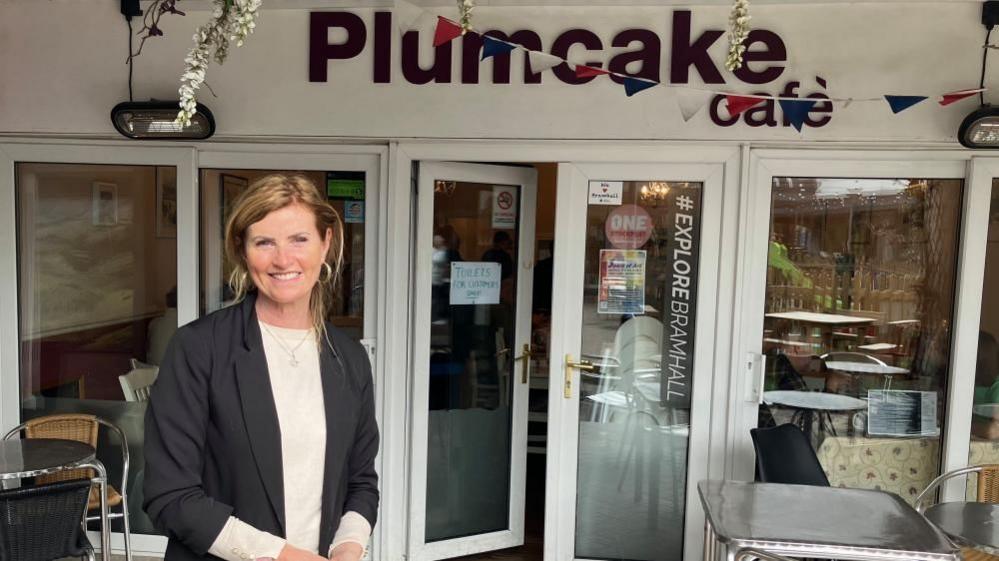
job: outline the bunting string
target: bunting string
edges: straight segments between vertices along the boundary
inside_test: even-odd
[[[768,101],[778,103],[791,124],[800,132],[809,112],[818,103],[842,104],[844,108],[856,102],[885,102],[893,114],[898,114],[932,97],[938,98],[937,103],[943,107],[986,91],[988,88],[973,88],[932,95],[897,95],[891,94],[875,97],[841,97],[805,98],[724,91],[694,86],[669,84],[647,78],[611,71],[600,67],[578,64],[549,53],[528,49],[522,45],[488,35],[481,35],[483,40],[481,60],[518,51],[526,52],[532,71],[538,73],[565,64],[574,69],[576,78],[595,78],[601,76],[610,76],[620,79],[628,98],[657,86],[677,90],[681,113],[685,121],[689,121],[709,100],[711,96],[724,96],[729,115],[735,116]],[[464,27],[460,24],[442,16],[437,16],[437,24],[434,35],[434,47],[440,46],[468,33],[480,34],[470,24]],[[820,86],[825,87],[825,79],[815,77]],[[409,4],[404,0],[396,0],[397,4]],[[985,48],[999,48],[993,45],[986,45]]]

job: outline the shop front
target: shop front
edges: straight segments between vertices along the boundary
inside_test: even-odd
[[[484,6],[476,9],[476,28],[495,30],[531,51],[664,85],[635,93],[620,76],[582,76],[563,63],[538,72],[538,56],[517,51],[482,61],[483,38],[474,34],[431,47],[436,15],[455,17],[447,5],[324,6],[308,2],[262,9],[257,31],[208,77],[219,98],[203,97],[218,119],[217,136],[201,142],[129,141],[115,137],[106,112],[127,93],[121,48],[127,29],[115,7],[59,6],[65,17],[26,3],[0,9],[0,33],[32,54],[0,58],[17,79],[0,89],[0,194],[3,198],[0,299],[0,429],[51,412],[89,412],[107,418],[124,429],[132,456],[128,485],[133,551],[161,555],[166,542],[142,512],[144,402],[132,388],[142,374],[154,374],[175,328],[230,303],[221,229],[232,203],[253,181],[271,172],[301,172],[321,187],[344,219],[345,265],[331,320],[367,347],[375,375],[382,501],[370,558],[427,561],[450,558],[689,560],[701,558],[703,515],[696,491],[698,480],[754,478],[753,428],[793,422],[805,432],[833,486],[890,490],[911,501],[938,473],[976,463],[999,463],[991,393],[999,372],[999,304],[989,297],[999,264],[999,158],[956,144],[957,125],[978,101],[940,106],[932,98],[895,114],[882,95],[944,93],[974,86],[980,62],[980,2],[927,4],[901,14],[897,3],[755,4],[749,63],[734,75],[724,69],[727,2],[698,6]],[[134,69],[138,96],[168,98],[194,26],[210,13],[194,2],[185,18],[164,19],[165,37],[148,42]],[[742,113],[729,113],[725,92],[758,93],[768,99]],[[115,441],[98,447],[114,478],[122,476]],[[963,479],[943,489],[945,499],[966,496]],[[787,109],[791,99],[814,100],[802,116]],[[76,39],[53,38],[72,26]]]

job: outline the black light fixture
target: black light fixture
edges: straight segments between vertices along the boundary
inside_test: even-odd
[[[985,103],[984,98],[984,92],[979,92],[981,106],[964,119],[958,130],[958,140],[964,147],[980,149],[999,149],[999,107],[994,107]],[[990,46],[989,41],[992,30],[999,22],[999,0],[989,0],[983,3],[982,18],[982,23],[987,30],[983,52],[980,88],[984,90],[987,57]]]
[[[191,125],[183,126],[176,122],[179,106],[179,101],[162,101],[134,102],[130,101],[117,104],[111,111],[111,120],[116,130],[124,136],[134,139],[175,139],[198,140],[209,138],[215,131],[215,121],[210,109],[199,103],[195,114],[191,118]]]

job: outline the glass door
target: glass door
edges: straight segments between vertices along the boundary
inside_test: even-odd
[[[742,293],[741,343],[746,359],[744,426],[738,433],[743,460],[738,469],[741,478],[753,478],[754,457],[749,431],[790,423],[798,427],[811,444],[831,485],[891,491],[910,501],[941,471],[944,434],[948,433],[948,390],[952,387],[960,243],[965,191],[965,162],[869,161],[766,159],[756,156],[752,161],[755,172],[749,200],[750,224],[744,246],[749,275],[738,284]]]
[[[703,518],[693,490],[698,480],[706,478],[712,379],[712,350],[719,253],[722,165],[612,164],[560,164],[558,171],[553,317],[551,340],[551,379],[545,558],[562,561],[577,559],[615,559],[650,561],[697,558]]]
[[[416,267],[416,301],[414,335],[413,413],[409,556],[416,561],[450,558],[522,545],[524,541],[525,474],[526,468],[532,278],[537,173],[531,168],[449,163],[421,163],[419,168]]]

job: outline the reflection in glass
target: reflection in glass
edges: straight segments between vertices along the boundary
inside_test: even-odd
[[[766,292],[763,347],[767,357],[766,389],[758,423],[764,427],[793,421],[809,436],[833,485],[891,490],[911,501],[939,471],[939,445],[949,373],[951,335],[962,186],[961,180],[796,178],[774,178]]]
[[[493,216],[494,189],[508,193],[514,209],[520,200],[517,188],[470,183],[437,181],[435,185],[431,277],[430,355],[427,487],[426,504],[426,542],[430,542],[509,529],[511,429],[511,402],[516,288],[518,279],[517,240],[519,217],[511,223]]]
[[[344,242],[343,269],[330,311],[330,321],[359,341],[363,336],[365,235],[365,174],[361,172],[335,172],[229,169],[202,169],[200,175],[202,237],[201,241],[202,277],[201,311],[204,315],[231,303],[233,295],[227,284],[232,267],[225,259],[223,245],[224,227],[235,202],[255,181],[272,174],[293,174],[306,176],[320,189],[325,191],[328,200],[337,211],[344,223]]]
[[[995,289],[999,284],[999,179],[994,179],[992,188],[981,311],[979,341],[977,355],[973,404],[969,465],[999,464],[999,387],[999,294]],[[968,483],[968,500],[977,500],[977,479],[969,476]]]
[[[154,376],[166,342],[177,328],[176,301],[177,258],[176,247],[176,171],[173,167],[26,163],[16,166],[18,246],[21,419],[60,413],[90,413],[108,420],[124,430],[130,451],[128,502],[132,533],[157,533],[142,510],[143,422],[146,404],[125,391],[126,380],[133,380],[137,370]],[[122,472],[120,444],[103,436],[98,445],[98,457],[107,466],[112,483],[118,488]]]
[[[665,560],[682,558],[690,402],[690,387],[696,295],[701,183],[655,181],[651,182],[623,182],[621,205],[588,205],[581,350],[584,358],[594,364],[595,370],[578,372],[580,387],[575,558],[646,560]]]

